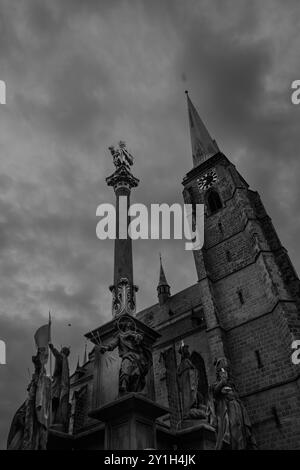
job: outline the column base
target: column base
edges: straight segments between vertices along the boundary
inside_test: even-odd
[[[156,429],[155,422],[157,418],[169,412],[168,409],[157,404],[151,400],[138,393],[129,393],[114,401],[90,412],[89,416],[100,421],[105,422],[105,449],[110,450],[140,450],[149,448],[156,449]]]
[[[184,427],[180,430],[176,432],[177,441],[178,443],[179,449],[194,450],[214,450],[216,443],[216,435],[215,430],[213,427],[203,420],[188,420],[184,423]]]

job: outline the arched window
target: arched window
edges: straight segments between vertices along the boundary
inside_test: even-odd
[[[213,190],[214,191],[210,191],[207,198],[207,202],[210,214],[211,213],[213,213],[222,208],[222,203],[219,195],[217,191]]]

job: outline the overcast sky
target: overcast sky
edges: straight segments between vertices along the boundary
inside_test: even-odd
[[[124,138],[136,160],[133,172],[141,180],[131,199],[135,202],[182,202],[182,177],[193,167],[184,90],[189,89],[191,98],[219,147],[237,167],[252,188],[258,190],[286,249],[299,272],[300,192],[299,128],[300,106],[291,105],[291,82],[300,78],[300,1],[186,0],[107,0],[40,0],[32,1],[0,0],[0,78],[7,84],[7,105],[0,105],[0,337],[7,342],[7,366],[0,366],[0,448],[4,447],[11,418],[24,399],[32,368],[31,356],[34,352],[33,333],[47,320],[49,308],[54,316],[53,343],[72,345],[71,366],[84,351],[84,333],[111,318],[111,295],[108,289],[113,277],[113,246],[111,241],[99,241],[96,237],[96,207],[103,202],[114,202],[113,190],[105,185],[105,178],[114,171],[108,147]],[[134,277],[139,288],[138,309],[156,302],[159,263],[158,252],[162,250],[167,278],[174,293],[197,281],[191,253],[184,251],[184,242],[134,242]]]

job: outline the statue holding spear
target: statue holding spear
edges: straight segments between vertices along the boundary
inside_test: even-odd
[[[37,330],[34,336],[37,349],[37,354],[31,358],[34,365],[34,372],[30,383],[27,389],[28,394],[26,399],[22,406],[18,409],[13,419],[8,437],[7,450],[46,450],[47,446],[51,404],[51,380],[46,374],[46,366],[49,354],[48,347],[50,336],[50,320],[48,324],[44,325]]]

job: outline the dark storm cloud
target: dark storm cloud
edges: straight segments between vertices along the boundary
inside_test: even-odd
[[[206,113],[203,117],[223,151],[236,162],[239,169],[254,189],[261,191],[263,199],[283,239],[287,240],[293,252],[294,261],[298,267],[300,262],[295,243],[300,226],[299,191],[297,181],[299,174],[298,152],[299,142],[299,107],[292,106],[290,102],[290,84],[299,75],[298,64],[298,54],[300,9],[297,2],[290,1],[287,8],[281,8],[280,2],[273,1],[262,4],[257,2],[240,3],[234,2],[212,2],[215,15],[211,15],[206,11],[200,19],[197,15],[188,26],[192,32],[186,36],[185,50],[179,59],[179,67],[192,80],[191,92],[200,110],[205,109]],[[230,6],[234,7],[233,22],[227,12]]]
[[[0,79],[6,80],[8,93],[7,106],[0,108],[0,338],[8,343],[8,364],[0,367],[0,447],[4,446],[11,416],[24,398],[29,379],[27,369],[31,364],[34,331],[47,320],[49,308],[53,316],[53,340],[58,346],[66,342],[72,346],[72,368],[84,347],[83,334],[110,318],[111,298],[108,288],[113,276],[113,242],[99,242],[96,236],[96,207],[102,202],[114,202],[113,191],[105,186],[105,178],[114,170],[107,147],[123,138],[136,158],[134,172],[142,181],[131,197],[134,202],[181,202],[181,180],[192,164],[184,89],[187,88],[204,121],[222,149],[254,188],[258,190],[297,268],[300,264],[298,242],[300,226],[299,193],[299,108],[290,104],[290,83],[299,78],[299,28],[300,10],[298,2],[224,0],[166,1],[99,1],[59,0],[17,2],[2,0],[0,23]],[[196,281],[192,254],[185,251],[183,242],[139,241],[134,244],[135,283],[139,285],[138,306],[142,308],[156,302],[156,286],[158,279],[158,252],[162,251],[168,280],[173,294]]]
[[[37,103],[26,97],[26,93],[16,97],[16,104],[25,119],[30,120],[37,129],[41,126],[51,132],[59,138],[69,139],[73,142],[83,143],[88,149],[91,139],[95,149],[96,144],[107,131],[108,126],[112,124],[112,115],[107,96],[113,92],[107,71],[99,64],[91,63],[87,57],[83,57],[75,54],[57,73],[53,75],[47,89],[49,100]],[[106,126],[100,129],[96,127],[100,119],[106,114]],[[95,131],[98,137],[94,140]]]

